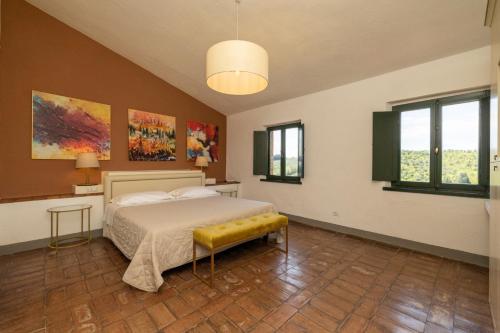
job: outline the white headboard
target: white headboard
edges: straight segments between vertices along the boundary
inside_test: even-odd
[[[188,186],[205,186],[205,174],[197,170],[193,171],[189,170],[175,170],[173,171],[106,171],[102,173],[102,178],[104,186],[104,203],[106,204],[110,202],[112,198],[124,194],[136,192],[151,191],[171,191],[177,188]]]

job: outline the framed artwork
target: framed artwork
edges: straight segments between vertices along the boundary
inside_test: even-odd
[[[111,110],[109,105],[36,91],[32,91],[32,159],[75,159],[78,154],[84,152],[95,152],[100,160],[110,160]]]
[[[187,121],[187,160],[195,160],[197,156],[203,156],[207,157],[209,162],[216,162],[220,159],[219,146],[219,131],[218,126],[195,121]]]
[[[146,112],[137,110],[128,109],[128,152],[129,160],[134,161],[176,161],[176,135],[175,128],[176,118],[171,116]]]

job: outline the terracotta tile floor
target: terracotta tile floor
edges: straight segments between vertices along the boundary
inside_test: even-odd
[[[96,239],[91,245],[60,251],[58,255],[47,249],[43,249],[0,257],[0,332],[158,332],[273,332],[493,332],[488,303],[488,273],[486,269],[379,244],[292,223],[290,230],[290,253],[287,262],[284,254],[269,249],[262,240],[256,240],[218,255],[215,261],[219,270],[214,289],[209,288],[192,276],[189,265],[164,273],[165,283],[158,293],[147,293],[132,288],[120,281],[128,262],[107,239]],[[203,262],[200,270],[207,272],[207,263]]]

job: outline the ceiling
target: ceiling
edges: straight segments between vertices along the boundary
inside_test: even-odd
[[[230,114],[333,87],[489,44],[489,30],[483,26],[487,0],[247,0],[242,0],[240,7],[240,39],[250,40],[263,46],[269,52],[269,87],[264,92],[245,96],[228,96],[210,90],[205,83],[205,58],[207,49],[216,42],[235,38],[235,6],[233,0],[28,0],[28,2],[88,36],[208,105],[225,114]]]

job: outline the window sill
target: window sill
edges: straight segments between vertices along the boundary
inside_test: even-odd
[[[267,182],[273,182],[278,183],[291,184],[300,185],[303,183],[299,180],[293,180],[275,179],[271,179],[263,178],[265,179],[260,179],[260,181]]]
[[[480,192],[476,191],[464,191],[444,189],[439,190],[430,188],[429,189],[423,188],[399,187],[383,187],[383,191],[391,191],[404,192],[426,194],[440,195],[453,196],[465,197],[476,198],[483,198],[481,199],[489,198],[489,193]]]

